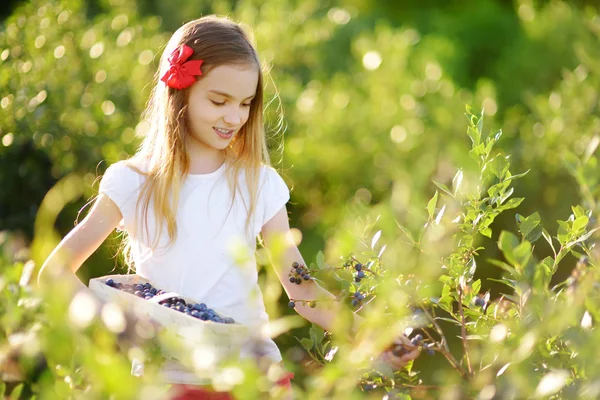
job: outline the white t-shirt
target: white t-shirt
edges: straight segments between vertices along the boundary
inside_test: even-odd
[[[246,234],[246,206],[249,202],[249,194],[243,170],[238,177],[242,197],[238,191],[232,206],[232,195],[225,173],[226,163],[212,173],[188,175],[182,184],[177,215],[177,238],[169,247],[166,225],[154,251],[150,247],[154,238],[156,222],[151,203],[148,212],[148,230],[142,228],[140,210],[136,211],[136,205],[142,185],[146,178],[129,167],[122,161],[109,166],[100,183],[99,192],[108,196],[119,208],[123,217],[118,229],[126,230],[132,239],[132,252],[137,274],[149,280],[158,288],[204,303],[244,324],[258,328],[269,321],[257,280],[256,249],[256,239],[265,224],[287,203],[290,197],[289,190],[284,181],[274,169],[268,166],[261,167],[256,208],[250,227],[250,235]],[[184,378],[183,369],[170,364],[171,372],[167,372],[166,381],[192,383],[194,377]],[[269,338],[264,338],[263,351],[275,362],[281,361],[282,357],[275,343]]]

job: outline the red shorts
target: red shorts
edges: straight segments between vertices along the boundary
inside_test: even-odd
[[[170,400],[235,400],[235,397],[230,392],[216,392],[208,388],[200,386],[179,384],[175,384],[169,389]],[[286,388],[291,389],[291,380],[295,375],[292,373],[288,373],[275,384]]]

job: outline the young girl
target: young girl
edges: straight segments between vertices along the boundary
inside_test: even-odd
[[[126,233],[126,261],[136,272],[160,288],[200,302],[205,302],[243,324],[259,326],[268,322],[257,278],[255,254],[257,237],[261,234],[265,248],[270,249],[276,237],[285,237],[285,251],[275,270],[289,298],[309,300],[335,297],[310,280],[300,285],[290,282],[288,275],[293,262],[305,264],[292,238],[286,208],[290,196],[287,186],[275,170],[270,167],[263,126],[263,77],[257,53],[239,25],[225,18],[209,16],[185,24],[173,34],[161,58],[155,84],[144,117],[150,129],[134,157],[109,166],[101,181],[98,197],[86,218],[66,236],[44,264],[41,270],[58,267],[58,254],[67,255],[69,276],[83,291],[85,287],[73,274],[117,226]],[[181,365],[165,365],[165,380],[173,384],[173,398],[211,398],[203,388],[191,386],[198,382]],[[294,309],[305,318],[329,331],[339,306],[335,301],[326,301],[313,308],[297,303]],[[281,354],[271,338],[263,337],[260,351],[274,363],[281,363]],[[400,358],[386,351],[381,358],[398,369],[419,354],[417,349]],[[289,386],[291,374],[281,379],[280,384]],[[252,349],[243,349],[240,357],[252,356]]]

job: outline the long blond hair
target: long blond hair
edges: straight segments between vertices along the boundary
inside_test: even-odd
[[[248,213],[245,227],[248,233],[256,207],[261,165],[270,165],[269,155],[266,143],[263,121],[263,74],[257,54],[248,37],[238,24],[224,17],[206,16],[183,25],[172,36],[163,52],[155,79],[155,84],[141,119],[149,125],[149,130],[134,156],[126,162],[130,167],[146,177],[137,202],[137,216],[141,216],[148,234],[148,214],[152,200],[154,216],[157,221],[154,238],[150,246],[155,249],[165,227],[171,244],[177,237],[176,217],[181,184],[188,173],[190,164],[186,147],[186,138],[189,133],[186,115],[188,89],[179,90],[168,87],[158,80],[169,68],[168,57],[174,49],[185,43],[194,50],[193,55],[189,59],[203,59],[202,70],[205,75],[213,68],[223,65],[258,65],[259,76],[256,94],[250,106],[249,118],[225,152],[227,163],[226,176],[233,195],[232,204],[240,189],[237,179],[241,171],[245,173],[250,201],[246,206]],[[131,238],[127,233],[122,243],[124,259],[129,269],[134,269],[134,262],[131,252]],[[139,168],[139,161],[144,161],[145,171]]]

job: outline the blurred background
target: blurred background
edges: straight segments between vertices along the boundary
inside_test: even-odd
[[[320,250],[332,264],[356,250],[360,240],[382,229],[381,243],[392,247],[404,240],[397,223],[417,232],[428,214],[425,207],[435,190],[434,181],[449,185],[458,168],[471,169],[465,105],[485,110],[484,133],[504,130],[500,146],[510,156],[514,174],[530,170],[528,177],[516,182],[515,196],[526,199],[516,211],[524,216],[538,210],[548,231],[556,232],[556,220],[568,218],[571,206],[587,199],[569,170],[568,152],[583,156],[591,141],[599,141],[600,23],[596,1],[570,1],[440,0],[436,1],[282,0],[159,1],[155,0],[4,0],[0,15],[0,249],[7,260],[28,260],[30,243],[46,219],[35,225],[42,200],[59,181],[65,183],[56,190],[64,201],[50,211],[58,241],[87,213],[86,204],[97,194],[99,178],[107,166],[132,154],[147,128],[137,122],[146,102],[160,54],[171,33],[186,21],[211,13],[229,16],[243,24],[252,36],[265,67],[271,71],[267,91],[272,101],[267,109],[267,128],[273,163],[291,187],[290,221],[304,235],[300,248],[306,261],[312,262]],[[501,258],[495,242],[501,229],[515,230],[514,213],[508,213],[497,220],[476,274],[496,297],[501,288],[484,278],[498,277],[501,272],[484,261],[488,258]],[[101,247],[78,273],[82,281],[122,269],[116,254],[119,238],[115,234]],[[286,358],[303,357],[292,334],[277,338]],[[284,294],[280,299],[281,313],[291,313]],[[570,259],[558,276],[567,277],[574,261]],[[384,260],[390,265],[402,263],[391,254]],[[542,255],[549,251],[542,242],[536,250]],[[283,125],[277,118],[283,109]]]

